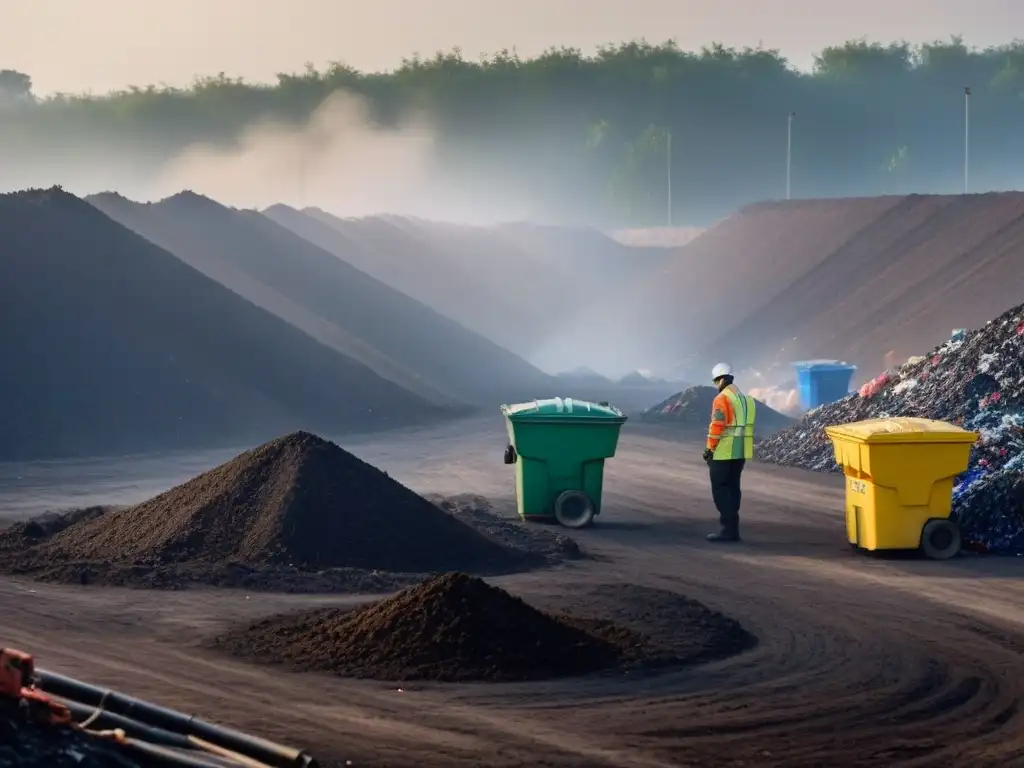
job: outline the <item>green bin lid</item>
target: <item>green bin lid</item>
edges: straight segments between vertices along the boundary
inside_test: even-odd
[[[611,405],[559,397],[509,405],[501,405],[501,413],[512,420],[547,419],[551,418],[589,420],[600,419],[604,420],[625,421],[625,416],[621,411]]]

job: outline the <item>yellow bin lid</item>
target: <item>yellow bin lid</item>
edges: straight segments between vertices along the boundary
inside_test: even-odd
[[[940,421],[921,418],[901,417],[893,418],[872,419],[824,428],[826,433],[832,439],[843,439],[863,444],[928,443],[973,443],[979,438],[979,433],[967,431],[955,425]]]

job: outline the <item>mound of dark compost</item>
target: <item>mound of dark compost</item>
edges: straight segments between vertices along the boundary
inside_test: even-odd
[[[480,681],[527,681],[580,675],[607,670],[639,671],[690,664],[733,655],[757,643],[738,623],[684,597],[670,593],[618,584],[581,591],[582,603],[549,596],[542,600],[547,613],[477,578],[458,573],[441,575],[379,602],[351,610],[327,609],[266,619],[248,627],[234,630],[214,641],[215,647],[246,659],[264,663],[283,663],[303,671],[326,671],[345,676],[392,680]],[[574,607],[571,615],[562,611],[566,604]]]
[[[440,404],[514,402],[552,385],[550,378],[521,358],[387,283],[361,271],[346,259],[355,246],[329,226],[289,208],[275,207],[277,222],[256,212],[230,209],[193,192],[183,192],[154,204],[133,203],[105,194],[88,200],[117,220],[250,301],[289,322],[327,346],[362,363],[404,389]],[[344,246],[337,253],[329,252],[332,239]],[[421,254],[416,253],[404,262],[408,270]],[[295,220],[303,224],[296,235]]]
[[[175,449],[257,443],[295,428],[316,428],[335,433],[428,422],[451,414],[372,372],[354,359],[328,348],[286,321],[258,307],[63,190],[57,188],[0,195],[0,358],[3,362],[0,392],[0,461],[11,461],[156,452]]]
[[[10,768],[143,768],[140,764],[111,742],[93,737],[74,731],[70,727],[28,722],[16,702],[0,702],[0,766]]]
[[[946,342],[928,355],[883,373],[863,386],[858,393],[811,411],[796,425],[758,443],[755,455],[763,461],[819,471],[839,472],[831,443],[823,431],[825,427],[868,419],[905,416],[929,418],[949,422],[981,434],[972,450],[968,471],[959,477],[954,489],[953,516],[961,526],[967,546],[974,550],[1024,554],[1024,305],[1020,305],[974,331]]]
[[[319,585],[334,572],[342,579],[364,572],[410,574],[457,570],[497,573],[531,565],[530,553],[503,547],[338,446],[309,433],[297,432],[264,444],[138,506],[106,511],[77,512],[80,518],[65,526],[53,521],[30,521],[0,534],[0,561],[10,570],[52,578],[166,587],[189,581],[273,589],[278,575],[281,587],[297,589],[303,575],[316,574]]]
[[[521,681],[580,675],[613,667],[641,649],[644,641],[640,634],[605,623],[587,623],[543,613],[504,591],[463,573],[441,575],[379,602],[353,610],[327,609],[291,616],[271,618],[218,639],[216,645],[239,656],[264,662],[289,663],[297,669],[327,671],[346,676],[391,680],[486,681]]]
[[[710,421],[713,403],[718,389],[708,386],[694,386],[681,391],[645,410],[641,416],[642,421],[649,423],[676,425],[684,429],[697,431],[706,430]],[[760,434],[771,434],[793,425],[795,420],[776,411],[760,401],[756,401],[755,431]]]

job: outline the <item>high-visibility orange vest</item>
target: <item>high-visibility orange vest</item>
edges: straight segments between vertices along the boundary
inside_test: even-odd
[[[721,392],[729,399],[733,417],[731,424],[727,424],[719,442],[714,451],[713,460],[753,459],[753,451],[756,401],[752,397],[744,395],[733,387],[728,387]]]

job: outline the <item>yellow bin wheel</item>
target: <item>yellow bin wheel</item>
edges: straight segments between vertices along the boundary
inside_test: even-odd
[[[946,560],[952,558],[960,551],[962,542],[961,534],[958,527],[952,520],[940,518],[928,520],[923,527],[921,536],[920,549],[929,559],[938,560]]]

